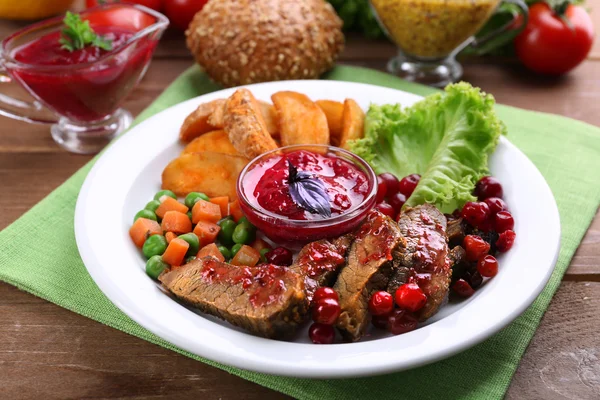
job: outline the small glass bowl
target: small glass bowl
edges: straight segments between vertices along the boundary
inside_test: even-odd
[[[375,206],[377,189],[377,178],[375,173],[368,163],[356,155],[346,150],[336,147],[324,145],[291,145],[262,154],[251,161],[239,175],[237,183],[237,192],[241,208],[248,220],[274,242],[288,244],[301,244],[325,238],[337,237],[356,229],[366,216],[366,214]],[[359,205],[339,215],[318,220],[293,220],[265,209],[251,200],[246,194],[246,190],[252,190],[256,186],[245,179],[249,172],[258,164],[264,160],[279,154],[293,152],[303,150],[321,154],[333,155],[351,163],[366,175],[368,184],[367,195]]]

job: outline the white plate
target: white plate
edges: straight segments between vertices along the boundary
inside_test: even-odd
[[[89,272],[99,287],[113,303],[134,320],[155,334],[192,353],[227,365],[265,373],[298,377],[330,378],[372,375],[412,368],[445,358],[477,344],[500,330],[524,311],[543,289],[553,269],[559,249],[560,227],[558,211],[552,193],[536,167],[504,137],[491,160],[491,172],[503,183],[506,200],[515,218],[516,243],[511,251],[500,257],[500,272],[471,298],[458,304],[447,304],[426,326],[401,336],[373,336],[355,344],[310,345],[305,331],[300,334],[295,342],[276,341],[253,336],[214,318],[198,314],[176,302],[161,290],[144,272],[144,260],[128,236],[133,217],[159,190],[162,169],[183,149],[178,140],[178,131],[184,119],[200,103],[229,96],[235,89],[228,89],[196,98],[167,109],[138,125],[112,145],[93,167],[84,184],[78,199],[75,218],[75,233],[80,254]],[[251,85],[251,90],[258,99],[269,100],[272,93],[282,90],[301,91],[313,99],[335,99],[354,98],[366,110],[370,103],[400,103],[406,106],[420,100],[419,96],[391,89],[362,84],[328,81],[288,81]]]

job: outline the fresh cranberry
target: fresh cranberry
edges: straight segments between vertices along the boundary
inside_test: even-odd
[[[424,307],[427,301],[427,297],[420,287],[415,283],[405,283],[396,290],[395,297],[396,304],[401,308],[413,312],[415,312],[419,310]]]
[[[463,276],[464,280],[466,280],[473,289],[478,289],[476,288],[480,287],[483,282],[483,278],[480,273],[476,270],[472,270],[474,271],[468,272]]]
[[[318,323],[313,323],[309,329],[309,336],[311,340],[314,344],[333,344],[335,337],[335,331],[332,325],[326,325]]]
[[[393,207],[389,204],[385,202],[382,202],[376,205],[376,209],[383,214],[388,216],[393,219],[396,215],[396,213]]]
[[[405,195],[400,192],[397,192],[397,193],[391,196],[390,196],[388,200],[390,205],[392,206],[396,213],[399,213],[400,211],[407,199]]]
[[[501,233],[508,230],[512,230],[514,227],[514,220],[510,212],[506,211],[499,211],[494,218],[494,224],[495,230],[499,233]]]
[[[369,310],[372,315],[378,316],[383,315],[387,315],[393,310],[394,306],[394,300],[392,295],[385,291],[378,291],[373,294],[370,299],[368,304]]]
[[[481,200],[483,200],[492,197],[503,198],[503,190],[502,186],[499,181],[495,178],[490,176],[485,176],[479,180],[475,188],[475,195]]]
[[[372,318],[372,323],[376,328],[381,329],[387,329],[388,325],[389,314],[385,314],[387,315],[373,315]]]
[[[314,321],[318,323],[329,325],[333,325],[337,320],[341,312],[340,306],[337,300],[330,298],[326,298],[318,301],[319,302],[314,303],[312,315]]]
[[[466,255],[467,260],[472,261],[476,261],[487,254],[490,249],[490,244],[488,243],[480,237],[475,235],[466,235],[463,241],[463,248],[465,249]]]
[[[339,297],[337,293],[333,288],[327,287],[319,287],[315,292],[313,296],[313,302],[315,303],[323,299],[329,298],[333,299],[337,301],[339,300]]]
[[[495,197],[491,197],[484,200],[484,202],[488,205],[490,213],[490,216],[495,216],[498,212],[503,211],[508,209],[508,208],[506,204],[501,198]]]
[[[387,193],[387,185],[384,179],[382,179],[379,175],[377,178],[377,189],[376,202],[379,203],[383,201],[384,200]]]
[[[282,247],[278,247],[266,253],[265,256],[266,260],[271,264],[282,266],[290,266],[293,261],[293,253],[289,249]]]
[[[477,271],[482,275],[480,276],[491,278],[497,275],[498,271],[498,263],[495,257],[491,255],[486,255],[479,260],[477,264]]]
[[[379,178],[385,182],[386,186],[386,196],[390,196],[398,192],[399,188],[399,181],[396,176],[390,173],[383,173],[379,175]]]
[[[412,174],[405,177],[400,181],[399,186],[399,192],[405,195],[407,198],[411,196],[419,182],[422,177],[418,174]]]
[[[475,227],[479,227],[482,223],[488,219],[490,210],[487,204],[483,202],[467,202],[464,206],[461,214],[464,219],[471,225]]]
[[[453,284],[452,288],[455,293],[460,296],[466,298],[472,296],[475,292],[468,282],[463,279],[459,279]]]
[[[418,321],[415,317],[408,312],[404,310],[396,310],[388,317],[388,321],[387,325],[388,329],[392,334],[397,335],[405,333],[416,329]]]
[[[509,251],[512,247],[514,243],[516,237],[516,233],[512,230],[508,230],[501,233],[500,234],[498,239],[496,242],[496,246],[497,250],[501,252],[505,252]]]

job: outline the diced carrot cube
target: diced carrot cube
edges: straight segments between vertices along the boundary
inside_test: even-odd
[[[165,196],[161,199],[161,203],[155,212],[158,217],[163,218],[165,214],[169,211],[177,211],[184,214],[188,212],[188,207],[176,200],[171,197]]]
[[[192,222],[196,224],[201,221],[205,222],[216,223],[222,218],[220,206],[207,201],[201,199],[196,202],[192,209]]]
[[[229,198],[228,196],[225,196],[221,197],[214,197],[209,199],[211,203],[219,205],[221,213],[221,217],[225,217],[225,216],[229,215]]]
[[[141,248],[148,237],[152,235],[159,234],[163,233],[161,228],[159,224],[155,221],[149,219],[143,218],[138,218],[131,227],[129,231],[130,237],[137,247]]]
[[[202,258],[207,257],[211,257],[215,258],[221,262],[224,262],[225,260],[224,256],[222,254],[219,250],[215,243],[211,243],[211,244],[204,246],[198,253],[196,257],[199,259]]]
[[[163,261],[173,266],[178,266],[182,264],[184,260],[186,254],[189,248],[189,244],[184,240],[179,238],[175,238],[171,240],[162,256]]]
[[[172,232],[179,234],[187,233],[192,231],[192,224],[187,214],[176,211],[167,211],[164,216],[161,223],[162,229],[163,231]]]
[[[270,249],[271,247],[268,243],[263,240],[259,238],[257,238],[251,245],[252,249],[253,248],[260,253],[261,250],[266,248]]]
[[[171,232],[166,232],[165,237],[167,241],[167,243],[169,243],[175,238],[177,238],[177,235],[175,233]]]
[[[243,245],[233,258],[231,262],[232,265],[241,266],[251,266],[249,267],[255,266],[258,262],[260,258],[260,253],[251,247],[246,245]]]
[[[239,200],[237,198],[236,200],[230,203],[229,206],[229,213],[234,219],[237,223],[244,215],[239,204]]]
[[[221,229],[219,225],[213,223],[200,221],[195,227],[193,233],[199,238],[199,242],[201,247],[205,246],[211,243],[215,242],[217,236],[220,230]]]

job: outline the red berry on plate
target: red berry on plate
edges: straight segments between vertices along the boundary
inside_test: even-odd
[[[497,250],[501,252],[505,252],[509,251],[512,247],[514,243],[516,237],[516,233],[512,230],[508,230],[501,233],[500,234],[498,239],[496,242],[496,246]]]
[[[399,191],[407,197],[410,197],[418,184],[421,178],[420,174],[412,174],[405,177],[400,181],[399,186]]]
[[[376,328],[381,329],[387,329],[388,325],[389,314],[385,314],[387,315],[373,315],[372,318],[372,323]]]
[[[313,323],[309,329],[309,336],[311,340],[314,344],[333,344],[335,337],[335,331],[332,325],[326,325],[318,323]]]
[[[466,298],[472,296],[475,292],[468,282],[463,279],[458,279],[452,286],[453,291],[458,295],[461,297],[465,297]]]
[[[490,176],[485,176],[478,181],[475,188],[475,195],[481,200],[483,200],[492,197],[503,198],[503,190],[502,186],[499,181],[495,178]]]
[[[395,218],[396,213],[393,207],[389,204],[385,202],[382,202],[376,205],[376,209],[383,214],[388,216],[393,219]]]
[[[394,303],[393,296],[389,293],[385,291],[378,291],[373,294],[370,299],[368,305],[370,313],[375,316],[388,315],[392,311],[394,307]]]
[[[490,216],[495,216],[498,212],[506,210],[508,210],[508,208],[506,204],[501,198],[495,197],[491,197],[484,200],[484,202],[488,205],[490,214]]]
[[[327,287],[319,287],[315,292],[313,296],[313,303],[315,303],[323,299],[328,298],[335,299],[333,300],[339,301],[339,297],[337,293],[333,288]]]
[[[320,300],[313,305],[312,316],[315,322],[327,325],[333,325],[337,320],[341,312],[341,309],[338,301],[332,298],[326,298]]]
[[[383,201],[384,200],[387,193],[387,185],[384,179],[382,179],[379,175],[377,178],[377,187],[376,202],[379,203]]]
[[[501,233],[508,230],[512,230],[514,227],[514,220],[510,212],[506,211],[499,211],[494,218],[494,224],[495,230],[499,233]]]
[[[408,312],[404,310],[396,310],[388,317],[388,321],[387,325],[388,329],[392,334],[397,335],[409,332],[416,329],[418,322],[416,318]]]
[[[476,261],[487,254],[490,249],[490,244],[488,243],[480,237],[475,235],[466,235],[463,241],[463,248],[465,249],[466,255],[467,260],[472,261]]]
[[[480,276],[491,278],[497,275],[498,271],[498,263],[495,257],[491,255],[486,255],[479,260],[477,264],[477,271],[482,275]]]
[[[474,227],[478,227],[484,223],[488,219],[489,215],[489,208],[487,204],[483,202],[467,202],[464,206],[462,210],[461,215],[468,223]]]
[[[415,312],[419,310],[424,307],[427,301],[427,297],[420,287],[415,283],[405,283],[396,290],[395,297],[396,304],[401,308],[408,311]]]
[[[293,253],[289,249],[282,247],[278,247],[270,251],[265,254],[265,257],[270,264],[281,266],[290,266],[293,261]]]
[[[396,213],[400,212],[402,207],[406,201],[407,199],[405,195],[400,192],[397,192],[397,193],[389,197],[389,204],[392,206]]]
[[[380,180],[381,179],[385,182],[387,190],[386,191],[386,196],[390,196],[398,192],[399,188],[399,181],[396,176],[390,173],[383,173],[379,175]]]

